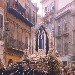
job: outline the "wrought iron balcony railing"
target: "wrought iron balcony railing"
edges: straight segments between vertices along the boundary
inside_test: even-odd
[[[61,38],[61,36],[62,36],[60,32],[57,32],[55,35],[56,38]]]
[[[7,42],[6,45],[7,43],[6,47],[7,45],[7,48],[14,48],[20,50],[24,50],[25,48],[25,44],[22,42],[12,38],[11,36]]]
[[[30,12],[27,12],[27,9],[23,8],[21,4],[18,2],[16,0],[14,4],[14,0],[9,0],[7,4],[7,8],[9,12],[22,21],[26,24],[30,26],[30,27],[36,24],[33,22],[32,23],[32,19],[31,21],[32,17]]]
[[[71,56],[71,61],[75,61],[75,56]]]
[[[69,32],[65,30],[63,32],[63,36],[66,37],[69,35]]]

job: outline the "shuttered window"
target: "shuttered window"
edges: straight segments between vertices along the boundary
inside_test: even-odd
[[[0,28],[3,27],[3,17],[0,13]]]
[[[64,44],[64,54],[67,55],[68,53],[68,43],[66,41]]]
[[[75,46],[75,32],[73,32],[73,43]]]

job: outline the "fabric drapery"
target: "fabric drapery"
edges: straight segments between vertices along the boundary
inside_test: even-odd
[[[42,28],[42,30],[44,30],[45,33],[46,34],[46,56],[48,54],[48,50],[49,50],[49,38],[48,38],[48,35],[44,27],[42,26],[38,29],[39,32],[40,28]],[[38,52],[38,35],[39,35],[39,33],[36,34],[36,50]],[[40,46],[39,46],[41,48],[41,45],[40,44],[42,44],[42,43],[40,43],[40,41],[41,39],[39,39],[39,42],[40,44],[39,44]],[[44,42],[43,42],[44,43]],[[43,44],[44,45],[44,44]]]

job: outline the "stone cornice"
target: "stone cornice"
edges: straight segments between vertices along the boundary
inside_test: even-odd
[[[56,19],[57,20],[59,18],[68,13],[71,13],[71,10],[69,9],[63,12],[64,13],[56,14],[55,20]]]
[[[55,19],[57,19],[66,14],[70,12],[71,14],[75,14],[74,13],[73,9],[74,11],[75,1],[72,1],[72,2],[68,4],[57,12],[56,12],[55,16],[56,15]]]
[[[42,3],[48,0],[41,0],[40,2]]]
[[[71,10],[71,15],[74,16],[75,14],[75,10],[73,10],[72,12]]]

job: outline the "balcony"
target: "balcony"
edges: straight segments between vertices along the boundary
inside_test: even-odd
[[[71,61],[75,61],[75,56],[71,56]]]
[[[6,44],[7,48],[11,49],[9,48],[13,48],[23,51],[25,48],[25,46],[23,42],[17,40],[12,38],[12,37],[7,38],[9,39],[7,42],[7,46]]]
[[[63,36],[66,37],[69,35],[68,31],[63,31]]]
[[[49,13],[47,11],[45,14],[45,18],[48,18],[49,17]]]
[[[61,33],[57,32],[55,37],[59,39],[61,38]]]
[[[9,1],[7,4],[7,8],[8,12],[12,14],[17,18],[19,19],[27,25],[31,27],[34,25],[34,21],[33,23],[32,21],[31,18],[32,20],[31,13],[28,13],[25,8],[24,9],[20,3],[15,1],[15,4],[14,1],[10,0]]]
[[[4,39],[2,37],[2,27],[0,30],[0,40]]]
[[[74,31],[75,33],[75,26],[73,26],[72,31]]]
[[[20,50],[13,48],[8,48],[8,54],[10,51],[13,56],[14,54],[21,58],[24,54],[24,52]]]

